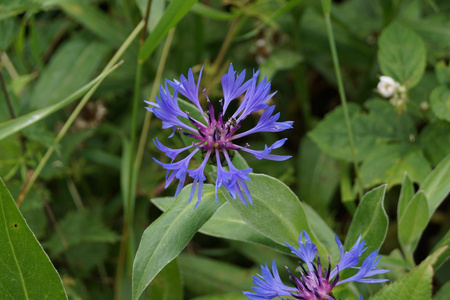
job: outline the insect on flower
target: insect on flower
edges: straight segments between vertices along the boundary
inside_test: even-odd
[[[173,128],[172,137],[176,130],[181,131],[185,136],[193,138],[196,142],[179,149],[172,149],[162,144],[158,139],[154,140],[155,145],[171,159],[171,163],[163,163],[155,159],[153,159],[167,170],[165,189],[175,179],[179,180],[175,195],[178,195],[185,183],[187,176],[191,177],[193,181],[189,202],[198,188],[198,196],[197,207],[201,199],[203,184],[206,179],[204,172],[207,161],[215,162],[217,170],[217,178],[215,184],[215,191],[217,200],[217,190],[223,185],[234,199],[238,198],[245,204],[252,203],[252,197],[245,182],[250,180],[248,175],[252,170],[251,168],[243,169],[236,168],[232,162],[233,151],[244,151],[253,155],[258,159],[265,159],[279,161],[288,159],[290,156],[277,155],[271,154],[271,151],[280,147],[286,142],[286,138],[277,141],[269,147],[266,145],[264,150],[252,150],[248,144],[238,145],[237,140],[257,132],[277,132],[292,128],[293,121],[278,122],[280,113],[273,114],[275,106],[269,106],[267,103],[275,93],[270,93],[270,82],[265,78],[257,84],[258,70],[249,80],[245,81],[245,70],[238,75],[231,64],[228,71],[221,79],[223,99],[219,100],[219,108],[216,116],[214,107],[204,89],[208,109],[205,113],[200,103],[199,96],[200,83],[203,67],[196,82],[191,68],[186,79],[184,75],[180,75],[180,80],[166,80],[165,85],[160,87],[160,95],[156,97],[156,102],[144,101],[151,106],[146,109],[154,113],[156,117],[162,120],[162,128]],[[204,118],[197,120],[187,112],[180,109],[178,98],[179,93],[193,103]],[[260,110],[264,110],[255,127],[242,132],[238,132],[243,121],[251,114]],[[189,169],[189,163],[197,152],[202,152],[202,162],[197,169]],[[243,95],[243,100],[234,113],[227,112],[230,103]],[[175,161],[179,154],[186,151],[190,153],[183,159]],[[185,123],[180,120],[184,118],[190,121]],[[228,119],[224,116],[232,114]],[[172,94],[169,86],[174,90]]]

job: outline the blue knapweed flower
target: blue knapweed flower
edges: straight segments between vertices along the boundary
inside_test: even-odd
[[[215,162],[217,169],[217,176],[215,187],[217,199],[217,189],[224,185],[234,199],[238,198],[245,204],[252,203],[252,198],[245,182],[251,179],[247,176],[253,169],[238,169],[233,165],[232,160],[233,151],[244,151],[253,155],[258,159],[266,159],[278,161],[287,160],[290,156],[275,155],[270,152],[282,146],[287,139],[279,140],[269,147],[266,145],[264,150],[251,150],[248,144],[242,145],[237,144],[237,140],[257,132],[278,132],[292,127],[293,121],[278,122],[279,113],[273,114],[275,106],[269,106],[267,103],[275,93],[270,93],[270,83],[265,78],[257,84],[258,70],[249,80],[245,82],[245,70],[237,75],[231,64],[228,71],[222,78],[223,99],[219,100],[217,116],[214,107],[204,90],[207,106],[207,111],[203,110],[199,98],[200,81],[203,68],[200,72],[197,84],[191,68],[186,79],[184,75],[180,75],[180,80],[166,80],[164,87],[160,85],[160,95],[156,99],[156,103],[145,101],[151,106],[146,108],[155,114],[155,116],[162,120],[162,127],[180,130],[183,134],[196,140],[192,144],[180,149],[172,149],[165,146],[157,139],[154,140],[155,145],[171,159],[171,163],[163,163],[154,159],[159,164],[168,171],[166,177],[166,188],[175,179],[179,180],[175,195],[178,195],[185,183],[187,175],[193,179],[193,184],[189,200],[190,202],[198,185],[198,198],[197,207],[201,199],[203,183],[206,179],[204,172],[205,167],[208,161]],[[197,120],[186,111],[181,110],[178,100],[179,93],[193,103],[202,115],[202,119]],[[239,132],[242,123],[250,114],[260,110],[264,110],[257,124],[252,128],[243,132]],[[202,153],[203,160],[197,169],[189,169],[190,161],[198,151]],[[243,95],[242,101],[234,113],[227,112],[232,101]],[[190,152],[186,157],[175,162],[178,155],[185,151]],[[173,95],[170,90],[169,85],[173,90]]]
[[[293,287],[285,285],[281,280],[274,260],[272,264],[272,272],[267,264],[261,267],[261,275],[254,276],[253,282],[256,286],[252,287],[254,293],[250,292],[244,292],[248,299],[252,300],[263,299],[272,299],[276,298],[283,299],[324,300],[335,300],[331,290],[336,286],[351,281],[369,283],[375,283],[387,281],[387,279],[382,279],[368,278],[375,275],[388,272],[388,270],[378,269],[375,268],[381,258],[376,250],[371,253],[358,268],[359,258],[366,249],[364,240],[360,237],[350,251],[344,252],[343,246],[337,236],[335,239],[340,251],[340,260],[332,271],[329,255],[327,267],[323,266],[319,257],[316,245],[312,243],[307,233],[302,231],[299,237],[299,247],[298,249],[286,243],[291,250],[291,252],[300,258],[298,271],[301,274],[296,276],[286,267],[291,282]],[[350,268],[358,270],[355,275],[345,279],[341,279],[339,274],[342,270]]]

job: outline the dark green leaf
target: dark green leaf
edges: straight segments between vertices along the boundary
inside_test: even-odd
[[[431,252],[433,253],[434,252],[443,247],[447,246],[444,253],[438,258],[436,263],[435,264],[435,268],[437,269],[447,261],[450,257],[450,229],[445,235],[436,245]]]
[[[201,204],[195,209],[197,193],[193,196],[193,200],[189,205],[188,202],[191,190],[191,185],[186,186],[180,193],[171,207],[145,230],[135,257],[133,268],[133,277],[132,281],[133,299],[138,299],[144,290],[161,270],[180,253],[193,236],[201,227],[216,211],[221,206],[216,203],[214,185],[205,184],[203,188],[203,192]],[[219,196],[221,203],[223,198]]]
[[[399,198],[397,213],[397,219],[400,220],[403,216],[405,212],[406,208],[412,199],[415,193],[413,183],[407,173],[405,172],[403,179],[401,190]]]
[[[197,1],[198,0],[172,0],[160,20],[153,31],[151,33],[142,46],[139,55],[139,59],[143,61],[147,60],[152,53],[156,48],[172,27],[173,27],[178,23]]]
[[[88,43],[80,39],[73,39],[65,43],[53,56],[49,64],[44,70],[39,78],[33,91],[31,106],[34,109],[39,109],[56,103],[61,99],[76,91],[78,87],[88,82],[100,64],[104,56],[109,49],[106,45],[96,42]]]
[[[166,265],[161,271],[155,278],[149,287],[149,299],[170,300],[183,300],[183,294],[182,283],[180,273],[179,265],[177,260],[173,260],[173,261]]]
[[[444,120],[450,122],[450,90],[446,85],[442,85],[435,88],[432,92],[430,96],[430,102],[432,110],[439,119]]]
[[[0,265],[1,269],[0,276],[0,299],[67,299],[61,280],[53,265],[23,218],[10,194],[2,180],[0,179],[0,258],[1,256]]]
[[[450,123],[445,121],[439,121],[427,124],[420,133],[419,141],[423,149],[425,154],[432,164],[434,166],[438,165],[450,152]]]
[[[384,208],[384,199],[386,188],[386,184],[373,189],[365,194],[357,208],[349,229],[345,242],[345,248],[351,248],[360,236],[364,239],[367,244],[368,249],[365,253],[366,256],[373,251],[380,248],[386,236],[388,225],[388,217]]]
[[[262,64],[260,69],[260,73],[262,77],[267,77],[267,80],[271,80],[275,74],[279,71],[291,69],[295,67],[299,63],[303,60],[302,56],[297,52],[290,51],[286,50],[275,50],[266,61]]]
[[[417,84],[420,80],[425,69],[426,57],[426,51],[425,46],[421,38],[411,30],[395,22],[382,31],[381,35],[378,42],[379,49],[378,54],[378,61],[383,75],[386,75],[391,77],[401,84],[406,84],[410,88]]]

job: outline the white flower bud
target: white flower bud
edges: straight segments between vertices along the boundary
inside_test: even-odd
[[[377,92],[383,96],[383,97],[388,98],[394,95],[397,91],[400,86],[395,80],[388,76],[380,76],[380,81],[377,86]]]

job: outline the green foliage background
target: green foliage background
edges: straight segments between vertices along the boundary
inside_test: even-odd
[[[376,294],[383,284],[339,286],[334,294],[343,299],[357,299],[361,293],[365,299],[445,299],[449,291],[449,247],[450,135],[450,2],[442,0],[346,0],[342,1],[286,0],[129,0],[0,0],[0,172],[1,182],[0,249],[0,299],[61,299],[155,299],[245,299],[241,291],[252,289],[251,275],[259,272],[259,265],[276,259],[280,267],[296,264],[283,242],[295,243],[301,230],[309,231],[321,254],[329,253],[334,262],[340,257],[334,239],[335,232],[348,249],[362,233],[371,250],[380,249],[382,267],[392,271],[386,275],[393,283]],[[284,162],[258,161],[254,157],[235,155],[236,164],[252,166],[254,173],[249,184],[255,205],[247,207],[222,192],[216,205],[213,185],[206,185],[201,205],[195,210],[187,203],[189,187],[174,200],[175,184],[164,190],[165,171],[152,160],[168,161],[152,142],[155,137],[172,148],[187,143],[180,135],[168,140],[169,131],[161,130],[161,122],[145,111],[143,99],[153,100],[164,78],[173,79],[193,68],[195,74],[204,66],[202,84],[213,101],[221,98],[220,80],[231,62],[237,71],[260,69],[278,92],[272,99],[283,120],[294,120],[294,130],[255,136],[247,141],[255,150],[286,136],[290,140],[276,153],[294,156]],[[392,77],[407,88],[407,105],[400,110],[374,91],[382,74]],[[331,21],[348,107],[340,106],[339,88],[327,35],[327,20]],[[345,111],[353,133],[354,147],[348,140]],[[256,125],[257,115],[247,121]],[[216,176],[211,168],[210,183]]]

